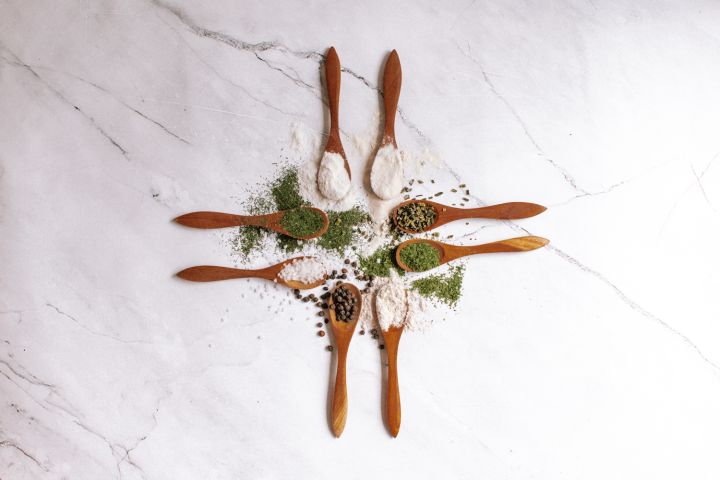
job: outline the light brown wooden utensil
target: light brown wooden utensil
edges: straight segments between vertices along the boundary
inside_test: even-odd
[[[383,138],[380,147],[390,144],[397,148],[394,125],[402,82],[402,73],[400,61],[397,51],[393,50],[390,54],[386,62],[383,77],[383,91],[385,115],[385,126]]]
[[[330,114],[330,129],[326,145],[325,152],[334,153],[341,155],[344,161],[344,165],[349,177],[351,178],[351,170],[344,151],[340,137],[339,124],[339,104],[341,77],[341,67],[338,55],[334,47],[331,47],[327,53],[325,65],[326,80],[326,84]]]
[[[546,207],[537,204],[524,202],[512,202],[477,208],[458,208],[427,200],[408,200],[397,205],[391,212],[391,217],[396,226],[403,232],[411,234],[420,233],[419,231],[414,231],[406,229],[397,225],[397,213],[398,209],[412,203],[423,203],[431,206],[435,209],[436,217],[435,222],[429,227],[421,231],[428,231],[450,222],[463,219],[473,218],[496,219],[519,219],[533,217],[545,211]]]
[[[413,243],[425,243],[437,249],[440,255],[440,265],[459,258],[469,255],[489,253],[512,252],[530,251],[544,246],[548,244],[549,240],[541,237],[533,236],[524,236],[490,243],[472,246],[458,246],[427,239],[411,239],[403,242],[397,247],[395,255],[397,264],[406,271],[413,271],[401,260],[400,253],[402,249]]]
[[[272,281],[276,281],[278,284],[285,285],[291,288],[304,289],[311,289],[323,284],[325,279],[318,280],[311,283],[306,283],[298,281],[287,281],[279,276],[280,271],[289,263],[306,258],[314,258],[312,257],[296,257],[262,269],[240,269],[217,266],[196,266],[187,268],[177,273],[177,276],[186,280],[197,282],[208,282],[232,279],[249,278],[260,278]]]
[[[388,373],[386,399],[386,414],[389,432],[393,437],[397,437],[400,428],[401,420],[401,408],[397,366],[398,347],[400,339],[404,326],[393,326],[383,331],[385,349],[387,353],[388,365]]]
[[[194,212],[177,217],[173,220],[182,225],[193,228],[208,229],[242,226],[256,226],[266,228],[288,236],[305,240],[319,237],[327,231],[329,224],[328,215],[323,211],[314,207],[299,207],[310,209],[315,211],[323,217],[323,225],[320,230],[310,235],[295,237],[282,227],[281,222],[283,217],[288,210],[276,212],[269,214],[248,216],[206,211]]]
[[[331,427],[333,432],[336,437],[340,437],[344,429],[347,416],[348,405],[346,381],[346,364],[348,348],[359,318],[362,301],[360,291],[355,285],[348,283],[343,283],[335,288],[344,287],[350,291],[353,297],[357,299],[354,312],[350,321],[346,322],[338,320],[333,309],[329,308],[328,313],[335,343],[335,349],[337,353],[337,365],[331,414]],[[328,299],[328,305],[332,305],[332,295]]]

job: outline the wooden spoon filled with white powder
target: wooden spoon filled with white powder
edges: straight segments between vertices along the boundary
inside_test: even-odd
[[[398,54],[394,49],[387,60],[383,77],[383,88],[385,115],[385,129],[382,142],[373,163],[370,176],[370,181],[372,189],[378,197],[384,200],[392,199],[401,193],[403,182],[402,158],[397,146],[394,127],[402,80],[402,72]]]
[[[331,47],[327,55],[325,67],[326,71],[326,82],[330,115],[330,130],[324,154],[320,162],[317,175],[318,189],[322,195],[331,200],[337,201],[342,199],[350,192],[351,182],[351,173],[340,138],[339,127],[339,103],[341,68],[339,59],[335,49]]]

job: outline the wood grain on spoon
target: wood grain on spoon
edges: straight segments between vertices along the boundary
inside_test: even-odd
[[[335,437],[340,437],[346,424],[348,405],[346,379],[346,366],[347,354],[360,313],[362,303],[360,291],[355,285],[348,283],[343,283],[335,288],[345,287],[357,301],[350,321],[348,322],[338,320],[333,309],[329,308],[328,313],[336,347],[337,359],[336,379],[334,386],[331,415],[331,427]],[[332,296],[328,300],[329,305],[333,305]]]
[[[186,280],[196,282],[207,282],[245,278],[259,278],[273,281],[286,286],[303,290],[317,287],[325,282],[324,278],[311,283],[282,279],[279,275],[280,271],[288,264],[302,259],[314,257],[296,257],[262,269],[241,269],[216,266],[195,266],[184,269],[176,274],[179,277]]]
[[[398,348],[401,335],[403,331],[404,326],[391,326],[386,330],[382,330],[388,362],[388,373],[386,399],[386,413],[389,432],[393,437],[397,437],[400,429],[401,419],[401,408],[397,364]]]
[[[383,138],[381,143],[381,147],[387,144],[391,144],[397,149],[397,144],[395,136],[395,120],[402,82],[402,71],[399,56],[395,49],[390,54],[386,62],[383,77],[383,96],[385,115],[385,125]]]
[[[533,236],[524,236],[485,244],[470,246],[460,246],[448,244],[437,241],[425,239],[413,239],[402,242],[396,249],[395,257],[398,265],[405,270],[410,272],[414,271],[402,261],[400,254],[402,249],[413,243],[425,243],[430,245],[438,250],[440,257],[440,265],[465,256],[477,254],[509,252],[518,252],[535,250],[548,244],[549,240],[541,237]]]
[[[351,178],[351,170],[344,151],[340,137],[339,122],[339,106],[341,75],[341,67],[338,55],[334,47],[331,47],[327,53],[325,65],[326,83],[330,116],[330,129],[326,146],[325,151],[331,153],[335,153],[341,155],[344,161],[344,165],[349,177]]]
[[[428,231],[453,221],[472,218],[497,219],[519,219],[533,217],[545,211],[546,207],[537,204],[524,202],[511,202],[483,207],[475,208],[458,208],[427,200],[411,200],[400,203],[396,206],[391,213],[391,217],[396,226],[401,230],[411,234],[420,233],[420,231],[409,230],[397,224],[397,213],[400,208],[413,203],[422,203],[432,206],[435,211],[436,215],[434,223],[430,226],[422,231]]]
[[[305,240],[319,237],[327,231],[329,224],[329,220],[327,214],[323,211],[314,207],[298,207],[316,211],[323,218],[323,225],[317,232],[303,236],[295,236],[291,234],[281,225],[282,218],[288,210],[261,215],[238,215],[216,212],[204,211],[194,212],[182,215],[173,220],[182,225],[193,228],[208,229],[223,228],[241,226],[255,226],[270,229],[285,235]]]

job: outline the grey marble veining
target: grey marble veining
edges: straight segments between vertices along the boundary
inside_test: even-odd
[[[716,479],[720,404],[719,255],[713,241],[720,232],[720,146],[717,133],[720,5],[713,1],[415,2],[308,2],[114,0],[65,2],[3,0],[0,7],[0,479],[266,479],[283,478]],[[474,205],[529,200],[550,207],[542,216],[515,222],[476,222],[446,227],[462,242],[486,242],[530,233],[552,239],[549,247],[530,255],[471,258],[459,309],[423,333],[405,334],[399,350],[403,421],[398,439],[388,437],[381,416],[381,362],[376,344],[358,338],[350,349],[348,368],[350,408],[344,436],[337,441],[328,429],[326,404],[330,359],[303,305],[267,306],[288,299],[282,290],[253,280],[192,286],[170,276],[190,264],[236,264],[225,233],[183,230],[169,220],[192,209],[230,211],[280,161],[302,161],[291,140],[298,125],[320,138],[326,126],[321,59],[332,44],[342,60],[341,127],[346,148],[379,132],[381,68],[388,51],[397,48],[404,68],[397,136],[402,149],[435,151],[447,165],[447,175],[471,186]],[[369,157],[356,148],[349,162],[361,172]]]

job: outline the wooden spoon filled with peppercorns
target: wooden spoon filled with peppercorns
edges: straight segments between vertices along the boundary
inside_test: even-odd
[[[337,358],[336,378],[334,386],[330,423],[333,432],[336,437],[340,437],[345,427],[348,406],[346,380],[346,363],[348,348],[359,318],[362,301],[360,291],[355,285],[348,283],[342,283],[333,290],[328,299],[328,314],[336,346]]]

